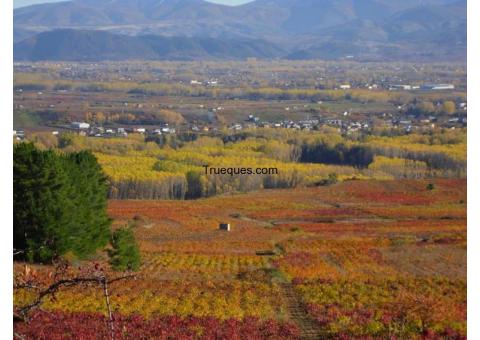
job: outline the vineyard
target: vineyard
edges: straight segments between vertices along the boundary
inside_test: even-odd
[[[111,302],[115,317],[115,338],[206,339],[262,339],[337,338],[464,339],[466,335],[466,180],[461,179],[346,180],[327,186],[264,190],[248,193],[225,194],[196,200],[111,200],[108,209],[115,228],[127,225],[132,226],[141,249],[143,264],[135,280],[114,283],[110,286]],[[80,289],[64,288],[32,315],[29,324],[17,323],[14,330],[28,339],[67,339],[74,335],[78,339],[108,338],[107,312],[101,291],[92,286]],[[162,156],[171,161],[208,157],[220,151],[212,145],[207,152],[180,152],[169,154],[168,150],[129,150],[123,155],[103,155],[98,148],[100,162],[107,164],[132,152],[141,153],[145,158]],[[253,141],[248,141],[223,149],[226,161],[236,152],[256,153]],[[26,289],[16,291],[15,306],[23,306],[32,300],[32,293]],[[218,230],[219,223],[231,223],[232,232]],[[48,272],[49,266],[34,266],[39,275]],[[359,170],[341,167],[349,177]],[[104,167],[109,174],[121,166]],[[316,165],[298,164],[314,170]],[[22,271],[23,266],[18,262],[16,272]]]

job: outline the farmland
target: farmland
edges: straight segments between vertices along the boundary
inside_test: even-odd
[[[466,334],[466,179],[385,180],[348,180],[327,186],[264,190],[247,193],[231,193],[192,201],[110,200],[108,210],[115,228],[132,224],[142,255],[143,263],[136,280],[111,285],[112,305],[117,316],[117,328],[142,337],[160,336],[219,338],[348,338],[371,337],[426,338],[463,338]],[[87,339],[93,330],[104,332],[106,310],[101,291],[91,288],[62,290],[37,313],[28,329],[21,324],[16,331],[31,335],[49,334],[55,338],[64,338],[68,331]],[[25,304],[30,298],[28,291],[18,291],[15,297],[16,305]],[[232,232],[218,231],[218,223],[232,223]],[[49,269],[45,266],[35,266],[39,273]],[[60,328],[54,320],[64,320]],[[92,325],[88,330],[82,323]]]
[[[153,339],[355,339],[359,338],[424,339],[462,339],[466,337],[466,246],[467,122],[466,67],[460,63],[381,63],[251,60],[224,62],[104,62],[96,63],[54,62],[15,63],[14,76],[14,199],[16,247],[14,287],[15,333],[26,339]],[[101,215],[103,239],[96,237]],[[231,231],[218,230],[229,223]]]

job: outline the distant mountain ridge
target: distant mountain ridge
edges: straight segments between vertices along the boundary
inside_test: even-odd
[[[259,40],[267,41],[278,48],[277,57],[339,58],[353,54],[356,58],[371,60],[414,58],[447,60],[464,59],[466,54],[466,0],[265,0],[260,0],[234,7],[215,4],[201,0],[76,0],[64,2],[35,5],[14,10],[15,41],[18,42],[42,32],[58,29],[98,30],[133,36],[158,35],[162,36],[219,39],[225,42],[231,40]]]
[[[138,36],[125,36],[102,31],[89,31],[65,29],[53,30],[55,31],[44,32],[14,45],[14,56],[16,60],[42,61],[47,60],[80,61],[127,60],[190,60],[213,59],[244,59],[249,57],[264,58],[273,58],[285,52],[269,42],[257,39],[228,40],[224,40],[206,37],[200,38],[196,37],[165,37],[152,35]]]

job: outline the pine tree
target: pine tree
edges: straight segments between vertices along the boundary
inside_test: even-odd
[[[39,151],[31,144],[20,143],[14,147],[14,247],[25,251],[26,258],[31,261],[47,261],[56,255],[65,252],[68,248],[66,241],[68,230],[69,207],[65,204],[68,194],[68,178],[58,156],[52,151]]]
[[[133,231],[131,227],[126,227],[117,230],[112,234],[111,244],[113,249],[109,251],[110,263],[113,269],[119,271],[124,271],[128,270],[135,271],[139,269],[141,262],[141,258],[140,253]]]
[[[105,177],[94,156],[89,152],[82,152],[65,155],[58,154],[53,151],[41,151],[35,148],[33,144],[19,143],[14,147],[14,248],[24,250],[25,258],[30,261],[47,262],[70,251],[79,258],[83,258],[91,254],[108,243],[111,222],[106,213],[108,185]]]
[[[87,151],[83,151],[76,153],[71,153],[65,157],[65,165],[68,169],[69,178],[72,190],[71,193],[72,202],[75,202],[76,206],[72,214],[69,230],[70,247],[77,256],[84,257],[95,252],[95,250],[104,246],[108,243],[110,232],[110,227],[111,221],[106,212],[107,207],[108,185],[107,180],[100,167],[94,155]]]

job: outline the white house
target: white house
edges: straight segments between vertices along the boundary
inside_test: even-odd
[[[90,124],[83,122],[72,122],[71,125],[72,128],[75,129],[79,130],[88,129],[90,128]]]
[[[452,84],[426,84],[421,87],[421,88],[425,90],[451,90],[455,89],[455,86]]]
[[[412,86],[413,85],[400,84],[396,84],[394,85],[390,85],[389,90],[404,90],[408,91],[413,89]]]

